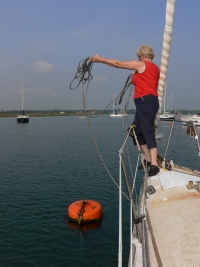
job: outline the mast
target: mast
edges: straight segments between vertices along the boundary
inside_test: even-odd
[[[23,66],[22,69],[22,112],[24,115],[24,89],[23,86],[24,88],[24,84],[23,71]]]
[[[173,109],[173,93],[172,91],[172,95],[171,108],[171,112]]]
[[[165,84],[164,95],[164,99],[163,100],[164,106],[163,113],[165,113],[165,108],[166,94],[166,82]]]
[[[162,106],[163,94],[163,90],[165,86],[167,73],[169,56],[170,48],[172,33],[173,21],[174,17],[175,5],[175,0],[167,0],[166,11],[166,16],[164,32],[163,41],[162,54],[161,58],[160,77],[158,85],[158,93],[159,105],[159,109],[156,115],[154,124],[155,128],[155,133],[157,133],[158,124],[161,112]]]
[[[115,93],[114,95],[113,108],[113,115],[115,112],[114,113],[115,100]]]

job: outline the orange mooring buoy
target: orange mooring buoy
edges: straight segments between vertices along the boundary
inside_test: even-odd
[[[68,217],[71,221],[75,221],[79,223],[80,225],[81,221],[83,223],[89,222],[100,221],[102,218],[102,206],[97,201],[91,200],[78,200],[70,205],[68,208]]]

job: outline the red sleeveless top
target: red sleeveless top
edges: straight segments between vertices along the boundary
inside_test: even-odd
[[[160,71],[158,67],[153,62],[145,61],[146,67],[144,71],[145,72],[140,73],[136,72],[135,73],[132,78],[132,82],[135,88],[133,97],[134,99],[139,98],[142,96],[148,95],[150,94],[156,96],[158,96],[157,92],[158,82],[160,75]]]

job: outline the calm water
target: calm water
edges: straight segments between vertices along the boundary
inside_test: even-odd
[[[29,266],[51,266],[88,267],[117,266],[118,240],[118,189],[107,173],[101,161],[94,145],[86,119],[80,119],[76,117],[45,117],[43,118],[30,118],[30,124],[17,124],[15,118],[0,118],[0,139],[1,143],[0,160],[1,164],[0,181],[0,267]],[[116,181],[118,181],[118,151],[124,142],[126,134],[122,131],[122,118],[113,118],[103,115],[91,121],[92,125],[99,148],[107,166]],[[173,132],[167,159],[173,159],[176,164],[183,164],[195,169],[199,169],[200,160],[198,156],[198,149],[196,140],[186,135],[186,127],[177,122]],[[101,223],[79,229],[67,221],[67,209],[70,204],[78,199],[94,199],[101,203],[103,208],[103,219]],[[128,223],[129,207],[128,201],[124,198],[123,216],[124,220],[123,228],[124,240],[123,254],[125,267],[127,265],[129,250],[129,227]],[[160,122],[159,127],[164,136],[164,141],[159,146],[159,153],[163,156],[170,130],[169,122]],[[131,138],[129,138],[129,150],[132,164],[136,165],[137,150],[132,144]]]

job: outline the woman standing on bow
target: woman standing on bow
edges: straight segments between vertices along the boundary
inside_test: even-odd
[[[152,47],[147,45],[143,45],[138,48],[136,53],[139,60],[125,61],[119,61],[119,60],[103,58],[96,54],[95,56],[90,59],[91,62],[102,63],[108,65],[112,67],[123,69],[134,70],[135,72],[132,78],[132,82],[135,88],[133,97],[135,104],[136,108],[136,112],[134,121],[136,134],[137,138],[144,155],[145,160],[145,164],[150,167],[148,174],[150,176],[156,175],[159,171],[157,160],[157,146],[155,138],[154,129],[154,122],[155,116],[159,108],[158,96],[157,92],[158,82],[160,75],[160,70],[152,61],[154,57],[154,51]]]

